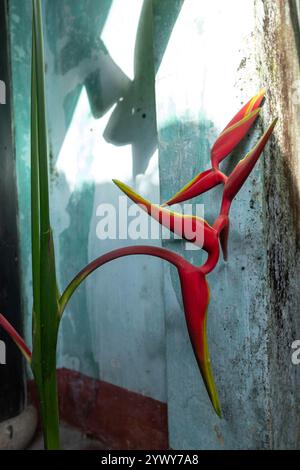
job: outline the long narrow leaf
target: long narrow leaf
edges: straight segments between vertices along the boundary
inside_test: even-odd
[[[32,275],[33,297],[32,327],[33,337],[33,343],[34,349],[37,355],[41,355],[40,344],[40,193],[39,170],[39,138],[37,100],[37,82],[36,59],[36,37],[34,23],[33,21],[32,36],[32,60],[31,83],[31,233],[32,255]]]
[[[33,22],[32,95],[32,166],[31,174],[32,178],[32,200],[33,204],[32,213],[33,273],[34,284],[33,289],[34,300],[33,325],[33,345],[32,368],[40,397],[45,446],[48,449],[55,449],[59,447],[59,429],[58,406],[56,375],[56,347],[59,321],[58,292],[56,279],[54,250],[49,212],[48,143],[47,135],[43,41],[41,4],[40,0],[33,0]]]
[[[41,4],[40,0],[33,0],[33,27],[34,35],[33,47],[35,48],[33,60],[33,64],[36,72],[36,78],[32,92],[36,97],[37,123],[37,129],[38,135],[37,142],[39,167],[40,191],[40,219],[41,231],[45,233],[49,230],[50,226],[49,205],[48,162],[48,142],[46,116],[45,89],[44,66],[45,68],[42,25]]]

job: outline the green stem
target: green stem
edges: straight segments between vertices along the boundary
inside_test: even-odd
[[[55,346],[51,361],[48,354],[47,357],[47,367],[43,366],[42,370],[38,369],[34,375],[37,388],[40,406],[40,410],[43,430],[44,444],[45,449],[50,450],[58,450],[60,445],[59,434],[59,413],[57,389],[56,362],[56,348]]]

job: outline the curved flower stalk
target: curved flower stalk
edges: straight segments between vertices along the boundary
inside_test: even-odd
[[[260,113],[261,108],[259,107],[264,97],[266,89],[262,89],[243,106],[227,125],[218,137],[211,150],[211,162],[212,168],[200,173],[188,183],[169,200],[162,204],[162,206],[176,204],[198,196],[221,183],[225,184],[227,180],[227,176],[223,172],[219,170],[219,165],[222,160],[228,156],[244,137]]]
[[[206,331],[207,313],[209,301],[209,287],[202,268],[196,267],[187,261],[181,256],[164,248],[149,246],[131,246],[114,250],[101,256],[93,261],[77,274],[65,290],[60,299],[60,315],[61,317],[68,302],[76,289],[91,273],[105,264],[121,257],[132,255],[145,255],[158,257],[174,265],[177,269],[180,279],[183,302],[186,322],[189,335],[197,362],[206,388],[213,407],[218,416],[221,417],[221,408],[213,376],[207,341]]]
[[[32,355],[24,340],[23,339],[15,329],[1,313],[0,315],[0,326],[5,330],[15,343],[25,358],[29,365],[31,364]]]

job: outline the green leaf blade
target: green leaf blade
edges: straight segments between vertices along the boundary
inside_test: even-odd
[[[32,368],[38,390],[41,407],[45,447],[49,449],[59,449],[59,425],[56,368],[56,352],[58,329],[59,325],[58,304],[59,295],[57,287],[54,246],[50,221],[49,195],[48,158],[48,146],[46,112],[44,65],[44,55],[41,6],[41,0],[32,0],[33,12],[32,35],[32,98],[31,121],[31,198],[32,210],[31,214],[32,238],[33,300],[33,341]]]

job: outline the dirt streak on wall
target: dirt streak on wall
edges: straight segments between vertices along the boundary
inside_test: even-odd
[[[256,0],[257,25],[256,46],[258,67],[262,83],[269,88],[264,114],[265,123],[270,122],[275,116],[279,118],[269,150],[264,159],[264,187],[265,237],[267,253],[268,311],[269,333],[268,343],[269,377],[269,444],[271,448],[298,448],[300,436],[294,431],[299,428],[299,411],[296,406],[299,401],[299,385],[300,367],[291,363],[291,345],[294,340],[300,338],[300,331],[298,307],[300,300],[300,292],[298,282],[300,270],[299,256],[300,236],[300,174],[299,170],[300,160],[300,137],[299,130],[300,116],[299,84],[299,52],[298,20],[295,16],[296,2],[279,0]]]

